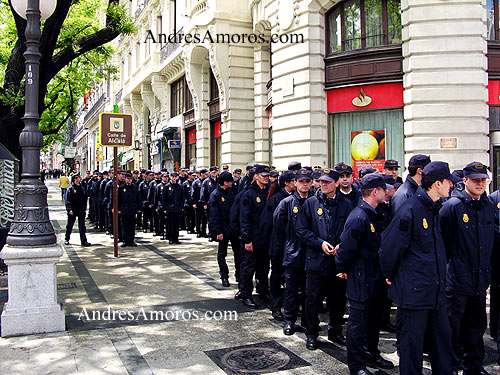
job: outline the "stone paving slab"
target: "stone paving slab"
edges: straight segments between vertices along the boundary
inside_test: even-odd
[[[253,312],[232,298],[237,289],[232,273],[230,288],[221,288],[216,258],[216,244],[181,231],[181,245],[170,245],[149,233],[137,233],[138,247],[119,248],[119,258],[113,256],[113,241],[109,236],[88,229],[88,238],[93,247],[80,247],[77,226],[74,227],[70,246],[63,245],[64,253],[57,267],[58,284],[76,283],[76,288],[58,289],[58,297],[64,302],[67,326],[66,332],[0,339],[0,374],[132,374],[219,375],[227,373],[206,352],[273,341],[311,365],[272,372],[282,374],[348,374],[345,349],[327,341],[325,320],[323,316],[319,350],[309,352],[305,347],[305,335],[300,327],[295,335],[288,337],[283,335],[280,323],[273,320],[264,306]],[[48,179],[50,217],[62,243],[66,219],[66,213],[57,188],[57,181]],[[121,309],[139,317],[131,321],[113,320],[86,321],[77,319],[84,316],[81,311],[102,313],[108,311],[118,313]],[[237,320],[181,319],[175,312],[196,312],[203,314],[207,311],[227,311],[237,313]],[[380,348],[384,356],[397,364],[398,358],[394,345],[395,336],[382,331]],[[487,367],[493,374],[499,371],[494,364],[496,352],[493,341],[486,335]],[[137,316],[142,307],[145,314],[163,312],[166,318],[160,321]],[[7,278],[0,275],[0,305],[6,301]],[[230,274],[234,270],[232,256],[229,250],[228,259]],[[378,374],[398,374],[398,368]],[[424,374],[430,374],[428,362]]]

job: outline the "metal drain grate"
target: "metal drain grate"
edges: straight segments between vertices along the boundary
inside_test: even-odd
[[[74,289],[78,287],[76,283],[60,283],[62,284],[57,284],[57,288],[58,290],[69,289]]]
[[[299,357],[281,345],[274,341],[270,341],[261,343],[221,349],[209,351],[205,352],[209,358],[228,374],[261,374],[291,369],[306,366],[311,366],[308,362]]]

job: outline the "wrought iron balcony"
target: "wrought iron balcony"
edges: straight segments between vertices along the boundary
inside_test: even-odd
[[[104,103],[106,97],[105,94],[102,94],[98,100],[96,102],[89,110],[87,114],[86,114],[84,118],[84,122],[87,122],[91,117]]]
[[[176,33],[175,42],[173,43],[167,43],[163,46],[162,47],[160,51],[160,62],[162,62],[166,60],[180,45],[180,43],[178,43],[178,35],[183,33],[183,28],[182,28]]]

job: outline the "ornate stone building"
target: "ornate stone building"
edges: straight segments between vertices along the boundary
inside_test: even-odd
[[[139,28],[134,35],[119,38],[114,42],[116,50],[113,62],[121,67],[120,78],[110,82],[109,104],[118,104],[120,112],[134,114],[135,144],[128,150],[122,150],[122,166],[173,169],[178,166],[200,167],[227,164],[234,168],[257,162],[269,163],[283,170],[292,158],[308,165],[331,165],[340,161],[353,162],[353,138],[362,131],[377,138],[376,155],[396,159],[405,164],[414,153],[430,154],[432,158],[449,161],[451,168],[462,168],[468,161],[475,160],[496,166],[500,166],[500,137],[494,132],[500,129],[500,57],[498,5],[481,1],[439,0],[218,0],[125,0]],[[261,36],[255,43],[249,42],[248,35]]]

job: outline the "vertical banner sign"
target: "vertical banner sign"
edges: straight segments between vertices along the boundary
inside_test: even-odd
[[[385,148],[385,130],[373,130],[369,131],[355,131],[351,132],[351,162],[353,169],[353,174],[354,178],[358,178],[359,174],[359,169],[364,166],[370,166],[377,170],[382,172],[385,160],[386,151]]]

